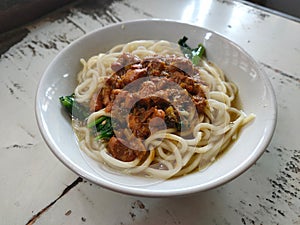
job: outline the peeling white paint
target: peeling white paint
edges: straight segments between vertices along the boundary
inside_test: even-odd
[[[1,74],[0,85],[0,94],[2,102],[0,113],[2,119],[0,129],[0,200],[0,224],[25,224],[35,215],[56,199],[69,184],[78,177],[62,165],[47,148],[38,131],[34,115],[34,98],[39,79],[47,66],[55,56],[70,43],[86,33],[103,26],[120,21],[144,18],[162,18],[180,20],[198,25],[215,31],[238,43],[260,62],[270,78],[276,93],[278,104],[278,124],[272,141],[266,152],[250,170],[235,180],[219,188],[190,196],[168,199],[157,199],[141,198],[114,193],[87,182],[79,183],[38,217],[32,224],[179,224],[300,224],[299,162],[300,148],[298,139],[300,128],[298,120],[300,108],[298,103],[300,94],[300,61],[300,24],[282,17],[247,6],[239,2],[225,1],[197,1],[193,0],[183,1],[156,1],[138,0],[128,1],[106,2],[102,11],[89,6],[83,9],[80,5],[74,5],[62,12],[58,12],[27,26],[30,33],[1,56],[0,67]],[[206,7],[208,11],[204,14],[197,14],[197,10]],[[196,10],[188,17],[186,12],[190,7]]]

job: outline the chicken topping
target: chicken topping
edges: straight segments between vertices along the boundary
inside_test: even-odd
[[[188,121],[183,121],[180,115],[179,111],[184,111],[188,112],[192,111],[191,106],[195,108],[198,114],[203,114],[207,104],[205,92],[206,84],[199,79],[199,73],[190,60],[183,57],[169,56],[164,57],[160,56],[152,56],[146,57],[142,60],[132,54],[124,53],[110,66],[114,72],[106,81],[105,85],[94,94],[90,102],[90,111],[97,111],[104,108],[106,112],[111,112],[113,117],[116,117],[114,128],[115,135],[108,142],[108,150],[113,157],[123,161],[131,161],[138,157],[141,158],[147,153],[142,141],[146,139],[154,132],[168,128],[175,128],[179,131],[185,126],[189,126]],[[129,135],[127,130],[131,130]]]

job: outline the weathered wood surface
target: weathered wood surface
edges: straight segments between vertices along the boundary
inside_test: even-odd
[[[300,92],[300,23],[256,9],[241,3],[227,0],[204,1],[153,1],[121,0],[107,1],[83,1],[72,4],[14,31],[1,40],[0,79],[1,116],[0,137],[0,224],[8,225],[17,224],[147,224],[256,224],[300,224],[300,144],[299,140],[300,126],[299,118],[300,106],[299,102]],[[34,103],[38,82],[46,67],[56,55],[71,42],[93,30],[112,23],[141,18],[164,18],[180,20],[196,24],[215,31],[233,40],[251,54],[265,70],[275,90],[278,104],[278,120],[274,137],[262,157],[246,172],[233,181],[213,190],[183,197],[166,199],[156,198],[152,199],[130,196],[112,192],[83,180],[65,167],[55,158],[42,139],[35,120]]]

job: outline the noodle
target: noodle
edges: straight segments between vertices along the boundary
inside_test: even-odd
[[[215,161],[217,156],[229,146],[237,137],[239,130],[254,118],[253,114],[247,115],[241,110],[235,108],[232,104],[237,98],[238,89],[234,83],[227,81],[223,71],[214,64],[203,58],[200,65],[196,67],[200,77],[206,88],[207,106],[202,113],[197,113],[197,110],[179,110],[180,117],[185,118],[189,121],[192,121],[189,128],[180,134],[173,128],[164,127],[166,128],[151,133],[143,142],[147,153],[141,157],[137,157],[133,160],[129,161],[123,161],[113,157],[107,149],[108,141],[97,140],[87,125],[96,120],[102,116],[113,116],[111,112],[107,112],[105,108],[91,113],[83,123],[73,119],[73,127],[77,135],[80,147],[88,156],[117,170],[130,174],[141,174],[152,177],[166,179],[187,174],[197,169],[202,169]],[[81,59],[82,69],[78,74],[77,78],[78,84],[74,91],[76,100],[81,103],[88,104],[95,93],[104,86],[105,82],[114,72],[111,66],[124,53],[129,53],[142,59],[151,56],[170,56],[183,57],[183,54],[178,46],[168,41],[163,41],[141,40],[115,46],[106,54],[102,53],[87,60]],[[129,137],[132,133],[130,129],[125,129],[124,135]]]

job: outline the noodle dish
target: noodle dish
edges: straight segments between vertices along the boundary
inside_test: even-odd
[[[272,136],[276,120],[276,103],[272,88],[266,76],[252,57],[234,43],[215,33],[196,26],[173,21],[149,20],[139,20],[112,25],[95,31],[77,40],[61,52],[49,66],[41,80],[37,94],[36,115],[42,134],[53,153],[69,168],[83,177],[104,187],[124,193],[147,196],[169,196],[187,194],[216,187],[236,177],[252,165],[259,157],[267,146]]]

